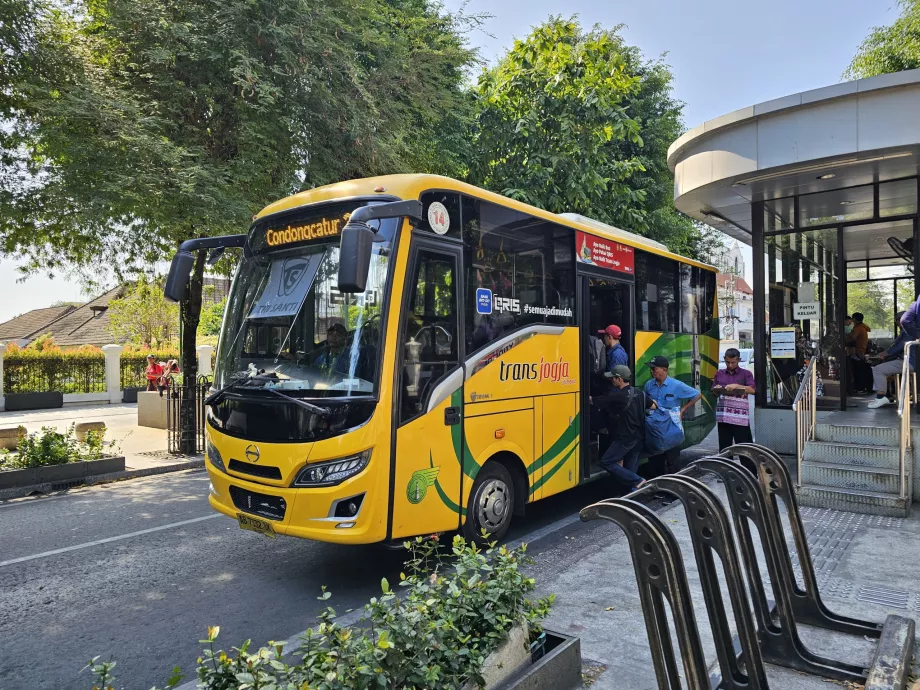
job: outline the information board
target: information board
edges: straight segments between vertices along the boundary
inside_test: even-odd
[[[796,355],[796,330],[792,327],[773,327],[770,332],[770,339],[771,357],[774,359],[794,359]]]

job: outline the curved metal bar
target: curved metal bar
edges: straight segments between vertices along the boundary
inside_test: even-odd
[[[696,560],[721,672],[722,681],[719,687],[728,690],[765,690],[769,687],[749,605],[729,519],[719,499],[707,485],[695,478],[676,475],[666,475],[646,482],[641,491],[660,491],[673,495],[681,501],[686,513]],[[732,642],[733,636],[727,617],[721,590],[718,570],[712,555],[713,550],[721,561],[741,648],[742,670]]]
[[[782,533],[774,530],[768,517],[771,511],[757,481],[749,471],[740,465],[717,456],[697,460],[693,465],[717,475],[723,480],[748,577],[748,582],[758,625],[758,630],[763,658],[768,662],[833,679],[864,683],[867,676],[867,668],[821,657],[807,649],[799,636],[793,606],[795,579]],[[774,619],[764,589],[762,575],[758,561],[756,544],[750,528],[752,522],[759,535],[776,604],[778,623]]]
[[[804,590],[799,585],[792,575],[792,606],[797,622],[849,634],[864,635],[876,638],[880,637],[883,625],[834,613],[826,607],[820,596],[817,580],[792,482],[786,465],[772,450],[756,444],[738,444],[722,451],[740,456],[743,463],[755,472],[767,504],[767,517],[771,529],[777,532],[781,558],[791,566],[784,529],[777,497],[783,501],[792,532],[793,541],[803,577]]]
[[[677,690],[685,687],[691,690],[709,690],[708,672],[679,547],[673,535],[652,509],[628,499],[620,498],[590,505],[579,513],[583,521],[603,519],[613,522],[622,528],[629,542],[659,690]],[[686,681],[685,686],[678,670],[669,628],[665,600],[670,604]]]

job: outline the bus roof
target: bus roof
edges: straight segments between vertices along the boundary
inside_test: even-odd
[[[303,191],[270,204],[255,216],[254,220],[273,214],[316,203],[381,194],[391,195],[403,199],[417,199],[424,192],[430,190],[442,190],[463,193],[498,204],[597,236],[627,244],[660,255],[671,257],[713,271],[717,270],[710,265],[670,252],[664,244],[575,213],[556,214],[448,177],[428,174],[398,174],[339,182]]]

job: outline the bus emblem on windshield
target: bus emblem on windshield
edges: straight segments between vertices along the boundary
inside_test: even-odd
[[[260,452],[258,447],[254,444],[250,444],[245,450],[245,455],[247,460],[254,463],[259,461],[260,456]]]
[[[285,260],[282,267],[282,274],[279,289],[279,296],[288,296],[294,291],[305,274],[309,261],[302,258],[291,258]]]
[[[439,467],[433,467],[415,471],[408,482],[407,489],[407,498],[411,504],[418,504],[424,499],[428,488],[434,484],[440,469]]]

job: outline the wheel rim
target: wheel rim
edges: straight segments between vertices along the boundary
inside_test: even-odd
[[[479,494],[476,508],[478,520],[481,526],[491,533],[497,531],[504,521],[510,509],[510,489],[505,483],[498,479],[488,479]]]

